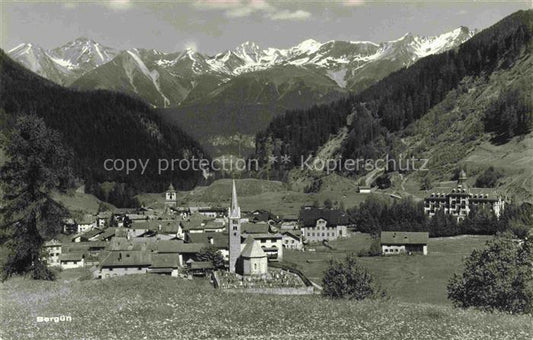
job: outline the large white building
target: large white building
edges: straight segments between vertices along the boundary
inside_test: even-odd
[[[498,217],[502,214],[505,207],[505,201],[501,196],[490,193],[482,192],[482,189],[471,189],[466,186],[466,173],[461,170],[456,188],[452,189],[451,192],[443,193],[436,192],[424,199],[424,210],[427,215],[431,217],[435,215],[437,211],[442,210],[445,214],[449,214],[455,216],[459,222],[464,219],[473,209],[477,208],[488,207]]]
[[[339,238],[343,238],[348,236],[347,232],[350,225],[349,217],[342,211],[333,209],[310,207],[303,207],[300,212],[300,223],[303,235],[309,242],[320,242],[326,240],[335,240]]]

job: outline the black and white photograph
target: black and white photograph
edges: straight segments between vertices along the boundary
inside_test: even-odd
[[[0,340],[173,340],[177,339],[424,340],[532,340],[533,328],[533,0],[91,0],[0,0]]]

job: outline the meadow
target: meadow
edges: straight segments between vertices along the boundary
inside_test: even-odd
[[[455,309],[449,306],[407,303],[393,300],[356,302],[327,300],[319,295],[302,296],[236,295],[212,288],[208,280],[201,279],[190,281],[168,277],[140,275],[102,280],[81,281],[74,279],[65,271],[57,282],[41,282],[20,278],[14,278],[0,285],[0,315],[2,324],[0,338],[5,340],[10,339],[388,339],[392,338],[413,339],[530,339],[533,335],[533,320],[531,316],[520,316]],[[71,317],[71,321],[43,323],[36,321],[38,316],[53,317],[62,315]]]
[[[453,274],[462,270],[464,257],[469,256],[473,249],[483,247],[489,236],[460,236],[445,238],[430,238],[428,246],[428,255],[394,256],[360,257],[359,261],[375,276],[382,286],[392,298],[404,302],[417,303],[448,304],[446,286],[449,279]],[[284,261],[295,266],[313,281],[319,284],[330,260],[336,258],[340,259],[345,257],[347,253],[357,253],[361,250],[367,250],[371,241],[370,235],[365,234],[355,234],[354,237],[330,242],[333,251],[321,245],[314,247],[316,252],[303,252],[287,250],[284,253]]]
[[[357,187],[356,181],[332,174],[323,178],[323,184],[320,191],[316,193],[305,193],[301,191],[293,190],[287,184],[282,182],[257,179],[235,179],[239,204],[244,211],[252,211],[258,209],[267,210],[278,216],[290,215],[298,215],[300,208],[304,205],[310,205],[316,202],[322,204],[326,199],[343,204],[347,208],[358,205],[370,195],[357,193]],[[178,205],[187,206],[213,206],[228,207],[231,203],[231,193],[232,179],[218,179],[208,186],[199,186],[190,191],[177,191]],[[160,193],[144,193],[137,196],[138,200],[147,206],[155,208],[161,208],[165,206],[164,195]],[[390,193],[380,193],[388,198]]]

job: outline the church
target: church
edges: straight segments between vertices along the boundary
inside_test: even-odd
[[[268,273],[268,262],[267,255],[260,245],[259,241],[250,236],[242,244],[241,223],[241,211],[238,202],[235,181],[233,181],[231,206],[228,210],[228,218],[229,222],[228,226],[229,248],[229,272],[247,276],[256,275],[263,275]]]
[[[174,187],[171,182],[165,194],[165,204],[170,207],[176,207],[177,201],[177,193]]]

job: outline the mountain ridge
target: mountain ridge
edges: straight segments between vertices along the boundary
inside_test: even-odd
[[[449,32],[432,37],[417,36],[409,33],[398,39],[387,42],[376,43],[365,41],[353,41],[331,40],[323,43],[310,39],[288,48],[261,48],[255,42],[246,41],[232,49],[221,52],[212,56],[188,49],[184,51],[167,53],[154,49],[137,49],[118,50],[104,46],[88,38],[80,38],[53,49],[47,50],[31,43],[22,44],[10,50],[8,54],[31,70],[61,85],[69,85],[77,82],[74,86],[86,89],[90,87],[84,82],[95,83],[82,77],[109,62],[124,52],[137,53],[144,64],[152,64],[149,72],[156,71],[160,74],[162,68],[177,78],[187,78],[193,83],[199,76],[209,74],[222,83],[242,74],[259,71],[282,65],[290,65],[337,71],[348,68],[350,72],[344,72],[344,78],[352,77],[351,73],[365,67],[367,63],[378,60],[394,60],[394,51],[401,49],[405,41],[412,46],[407,47],[408,58],[402,57],[401,66],[409,66],[409,57],[414,60],[428,54],[438,53],[455,46],[471,37],[475,32],[462,26]],[[155,91],[159,92],[159,96],[136,94],[156,106],[166,107],[178,105],[187,97],[169,95],[168,91],[160,90],[154,82]],[[339,87],[352,86],[355,80],[345,79],[339,83]],[[172,97],[174,101],[160,99],[155,97]],[[116,85],[109,89],[121,89]],[[189,90],[195,87],[192,83]]]

